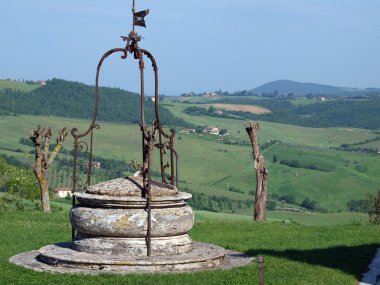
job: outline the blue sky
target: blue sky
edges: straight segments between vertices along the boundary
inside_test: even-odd
[[[148,29],[138,28],[138,32],[145,38],[140,45],[152,52],[158,62],[161,94],[175,95],[192,91],[198,92],[220,90],[234,91],[252,88],[272,80],[285,79],[350,87],[380,87],[380,1],[376,0],[232,0],[195,0],[189,1],[167,0],[158,1],[146,0],[136,0],[137,10],[151,9],[146,19]],[[108,1],[88,0],[0,0],[0,78],[24,79],[48,79],[54,77],[94,84],[97,63],[102,54],[109,49],[124,46],[119,36],[127,35],[131,28],[131,0],[114,0]],[[115,56],[106,64],[100,83],[105,86],[115,86],[134,91],[138,90],[137,65],[130,58],[126,63]],[[152,93],[152,85],[148,85],[147,93]],[[151,71],[149,64],[146,73]],[[151,78],[148,74],[148,83]]]

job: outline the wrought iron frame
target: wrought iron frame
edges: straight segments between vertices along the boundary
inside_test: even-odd
[[[121,37],[127,42],[125,48],[117,48],[111,49],[104,54],[98,63],[96,75],[95,94],[95,103],[92,120],[88,129],[80,134],[77,128],[72,128],[71,133],[74,139],[73,164],[73,181],[72,192],[74,193],[85,186],[90,187],[91,183],[93,152],[93,142],[94,130],[99,129],[100,125],[96,123],[97,119],[99,99],[99,77],[102,66],[107,57],[115,53],[122,53],[121,59],[126,60],[130,52],[139,62],[140,78],[141,112],[141,120],[140,125],[142,136],[142,147],[143,161],[142,165],[143,187],[144,191],[143,195],[147,200],[147,233],[146,237],[147,245],[147,255],[151,257],[151,231],[152,227],[151,210],[151,200],[152,202],[151,189],[152,180],[151,178],[152,156],[154,148],[159,149],[160,159],[160,170],[162,183],[174,185],[178,187],[178,155],[174,148],[174,143],[175,131],[172,127],[169,134],[164,131],[160,119],[158,101],[158,69],[156,61],[152,54],[147,50],[139,48],[138,43],[142,38],[133,30],[128,37]],[[145,67],[144,60],[144,55],[149,59],[153,67],[155,84],[154,98],[155,110],[155,119],[149,131],[145,121],[145,89],[144,71]],[[77,173],[79,150],[88,156],[86,181],[82,182]],[[170,162],[164,162],[166,150],[169,150]],[[170,166],[170,175],[167,179],[165,171]],[[72,202],[73,208],[76,204],[76,199],[73,195]],[[72,240],[75,236],[75,231],[72,227]],[[83,140],[89,136],[89,144]]]

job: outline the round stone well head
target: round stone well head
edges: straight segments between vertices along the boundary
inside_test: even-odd
[[[75,238],[73,242],[73,249],[83,252],[101,254],[111,254],[141,256],[147,256],[147,245],[146,240],[148,224],[147,214],[147,200],[144,196],[144,190],[141,177],[120,178],[90,186],[87,191],[82,193],[78,192],[74,194],[79,203],[71,209],[70,220],[72,225],[76,232]],[[158,182],[151,181],[151,247],[152,256],[180,254],[192,251],[192,242],[188,234],[194,223],[194,214],[192,209],[187,203],[192,196],[187,193],[181,192],[174,186]]]

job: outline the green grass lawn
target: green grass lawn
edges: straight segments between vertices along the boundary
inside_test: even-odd
[[[226,248],[249,253],[254,256],[265,255],[265,284],[286,285],[292,284],[355,285],[360,278],[361,274],[367,271],[367,267],[375,253],[376,249],[380,244],[380,227],[366,224],[337,225],[333,226],[305,226],[297,224],[273,223],[255,223],[245,218],[241,219],[224,217],[212,218],[204,212],[200,212],[195,225],[190,234],[193,240],[217,244]],[[96,276],[39,273],[10,264],[8,260],[11,256],[25,251],[37,249],[45,245],[70,240],[70,226],[68,220],[68,207],[64,207],[63,211],[47,214],[34,211],[26,212],[0,212],[0,284],[165,284],[258,284],[257,264],[255,262],[245,267],[230,270],[168,275],[151,274],[142,276],[138,275],[121,276],[104,274]]]
[[[267,222],[272,223],[280,222],[283,223],[287,223],[291,222],[306,226],[326,226],[352,224],[350,225],[363,224],[368,224],[369,219],[367,214],[361,213],[330,213],[326,214],[318,213],[308,213],[284,211],[267,211],[266,215],[267,217]],[[240,214],[218,213],[206,211],[196,211],[196,216],[197,220],[217,220],[222,221],[226,220],[231,221],[252,221],[252,213],[244,215]]]

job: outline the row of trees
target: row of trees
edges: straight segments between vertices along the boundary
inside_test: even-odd
[[[296,160],[292,159],[294,160],[281,159],[279,163],[285,165],[295,168],[302,168],[306,169],[315,170],[326,172],[330,172],[331,170],[331,169],[317,165],[316,165],[312,163],[308,163]],[[274,155],[272,161],[272,162],[276,163],[278,158],[276,155]]]

